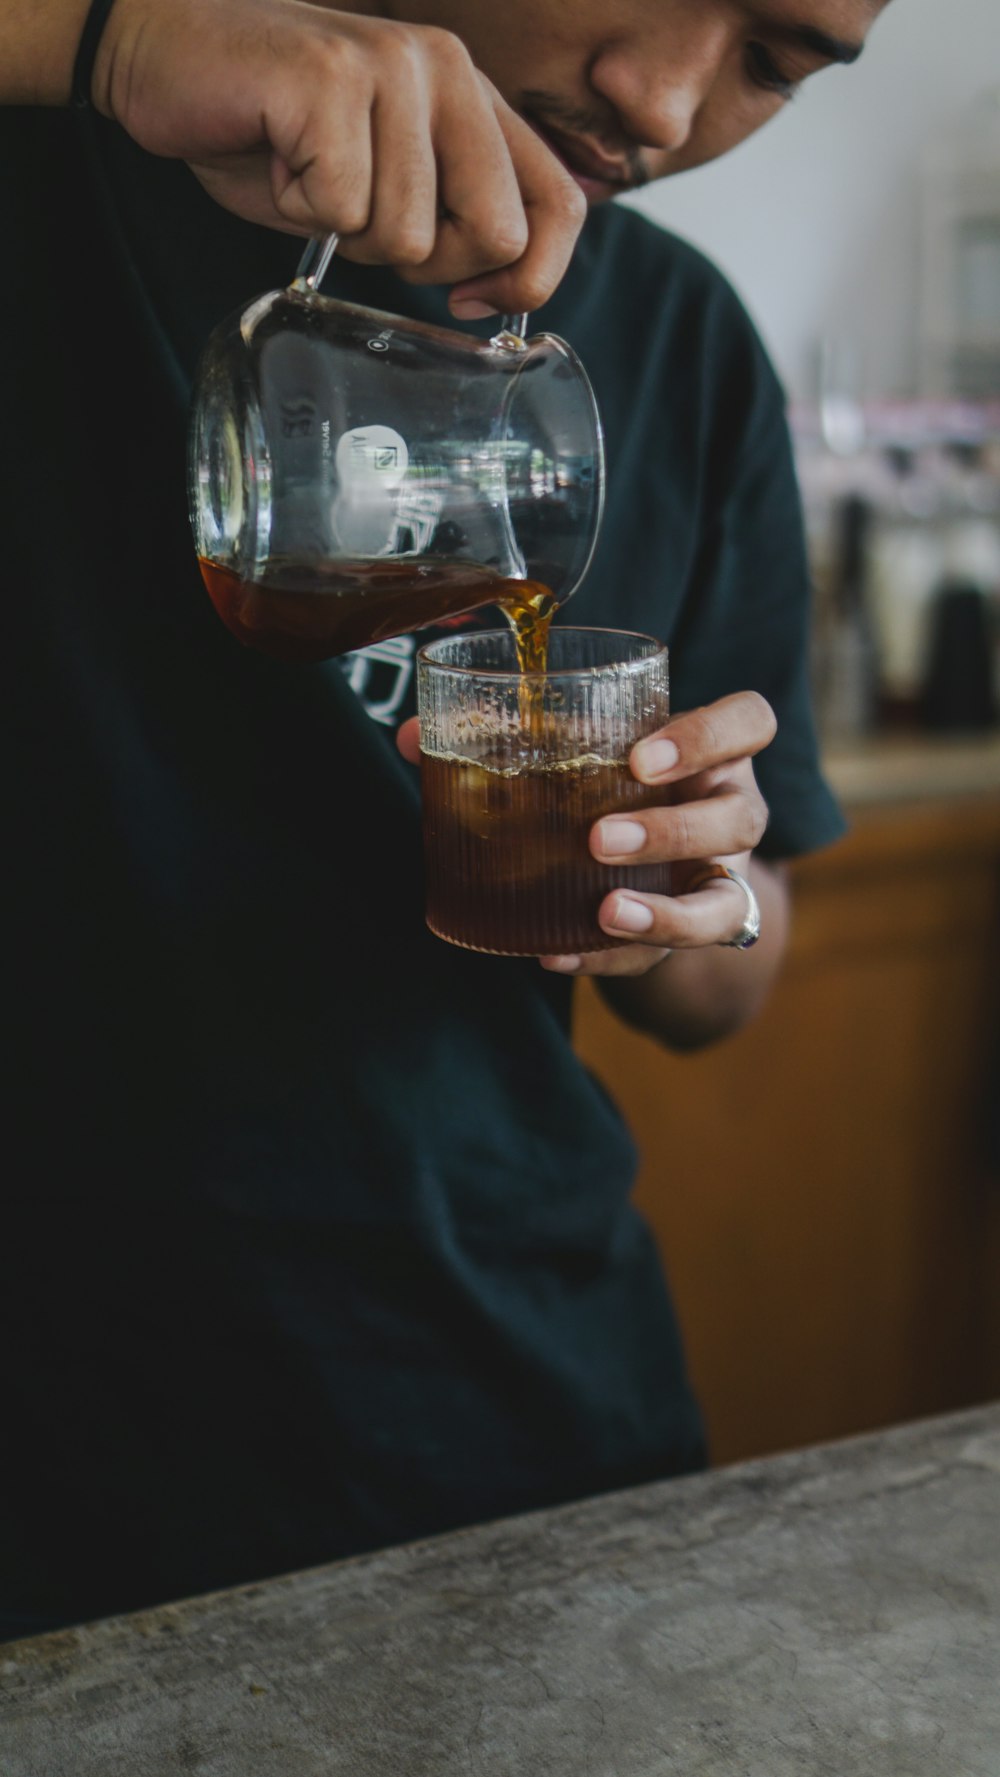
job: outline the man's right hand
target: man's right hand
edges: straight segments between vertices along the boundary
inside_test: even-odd
[[[553,155],[476,68],[457,37],[440,29],[403,25],[290,0],[115,0],[97,53],[92,101],[150,153],[185,160],[215,201],[252,222],[306,236],[337,231],[345,258],[393,266],[414,282],[456,285],[450,301],[454,314],[532,311],[549,297],[567,266],[586,208],[581,192]]]

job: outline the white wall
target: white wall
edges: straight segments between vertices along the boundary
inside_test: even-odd
[[[918,161],[927,136],[954,123],[983,88],[1000,83],[1000,0],[893,0],[876,25],[860,64],[821,73],[756,137],[719,162],[649,188],[628,201],[704,249],[730,276],[751,309],[791,394],[805,400],[815,393],[816,344],[821,335],[856,337],[868,394],[906,394],[915,388]]]

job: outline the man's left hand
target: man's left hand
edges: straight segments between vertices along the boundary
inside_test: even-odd
[[[644,784],[664,789],[663,805],[603,818],[590,832],[590,850],[598,861],[615,866],[670,862],[673,892],[668,896],[641,894],[622,888],[609,893],[599,908],[598,921],[610,936],[629,940],[625,946],[578,957],[543,957],[542,965],[560,972],[600,975],[639,975],[657,965],[669,951],[725,944],[740,933],[747,913],[743,891],[718,871],[720,863],[747,875],[750,855],[767,828],[768,810],[755,779],[753,759],[774,737],[777,722],[768,703],[756,692],[741,692],[675,717],[661,730],[637,744],[629,758],[633,775]]]

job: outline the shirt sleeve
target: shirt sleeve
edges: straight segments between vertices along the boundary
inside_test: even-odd
[[[756,689],[769,701],[777,717],[777,737],[754,763],[771,816],[759,853],[767,859],[788,858],[825,845],[845,831],[845,821],[822,774],[810,694],[811,587],[801,507],[782,390],[753,329],[733,293],[726,288],[714,333],[717,344],[708,354],[709,415],[703,439],[702,524],[684,610],[673,641],[672,706],[677,710],[695,707],[739,690]]]

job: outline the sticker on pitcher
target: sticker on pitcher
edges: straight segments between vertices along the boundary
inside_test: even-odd
[[[367,485],[373,483],[385,488],[393,488],[399,485],[406,473],[409,461],[408,447],[402,436],[392,428],[382,425],[373,425],[350,430],[342,435],[336,448],[335,465],[342,490],[352,489],[359,484]]]
[[[340,488],[332,508],[332,521],[341,549],[357,555],[372,556],[395,552],[393,545],[397,514],[398,491],[406,476],[409,460],[408,446],[398,431],[383,425],[371,425],[346,431],[338,441],[334,463]]]

